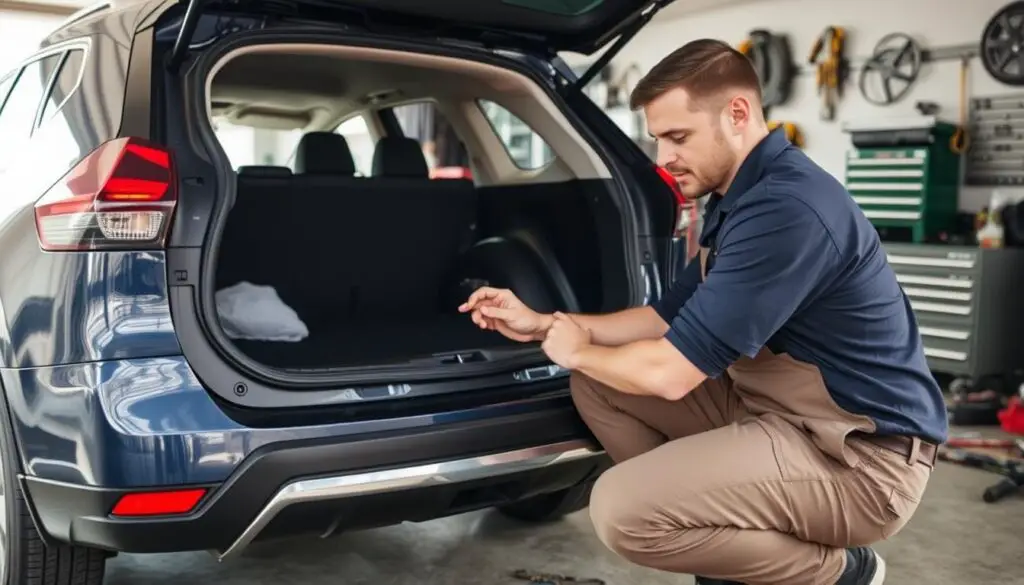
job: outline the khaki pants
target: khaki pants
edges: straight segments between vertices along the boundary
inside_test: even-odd
[[[679,402],[627,395],[575,373],[571,381],[572,396],[581,415],[615,463],[596,483],[589,508],[598,536],[607,547],[634,563],[658,569],[754,584],[833,585],[845,567],[845,547],[865,545],[890,537],[904,526],[918,506],[934,463],[934,447],[908,437],[905,452],[871,436],[858,418],[843,412],[832,402],[813,368],[765,356],[749,362],[745,371],[733,375],[752,379],[749,386],[737,385],[729,375],[706,382]],[[786,396],[782,405],[765,397]],[[781,387],[786,379],[794,382],[789,388]]]

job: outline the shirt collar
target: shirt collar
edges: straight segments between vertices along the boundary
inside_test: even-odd
[[[784,129],[780,127],[768,133],[752,150],[741,164],[728,190],[720,198],[715,208],[721,212],[729,211],[742,194],[754,187],[761,179],[765,173],[767,166],[783,152],[791,144],[784,134]],[[712,197],[718,197],[717,193]]]

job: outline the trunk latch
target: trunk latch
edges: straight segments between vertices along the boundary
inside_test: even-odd
[[[514,373],[514,378],[519,381],[532,381],[550,378],[567,371],[560,366],[552,364],[552,365],[536,367],[518,371]]]

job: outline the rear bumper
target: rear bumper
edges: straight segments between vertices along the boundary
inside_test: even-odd
[[[109,550],[138,553],[214,550],[224,559],[235,555],[256,539],[312,532],[325,534],[336,531],[388,525],[404,521],[419,521],[510,503],[531,496],[560,490],[595,479],[609,465],[606,457],[594,444],[572,410],[552,410],[490,420],[450,424],[415,433],[382,434],[356,441],[307,440],[275,445],[254,452],[224,483],[208,485],[209,492],[193,513],[184,516],[138,519],[126,519],[109,516],[115,502],[130,490],[102,489],[22,476],[22,485],[44,537]]]

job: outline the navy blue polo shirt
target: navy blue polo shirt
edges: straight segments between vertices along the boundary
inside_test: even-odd
[[[693,261],[654,308],[671,327],[665,337],[707,377],[716,378],[742,355],[753,358],[763,346],[818,367],[835,402],[849,412],[873,418],[880,434],[913,435],[939,444],[947,439],[947,416],[942,394],[927,365],[915,316],[889,264],[877,233],[842,184],[788,142],[781,129],[771,132],[746,158],[725,195],[711,194],[700,239],[701,245],[710,249],[708,277],[701,283],[699,262]]]

